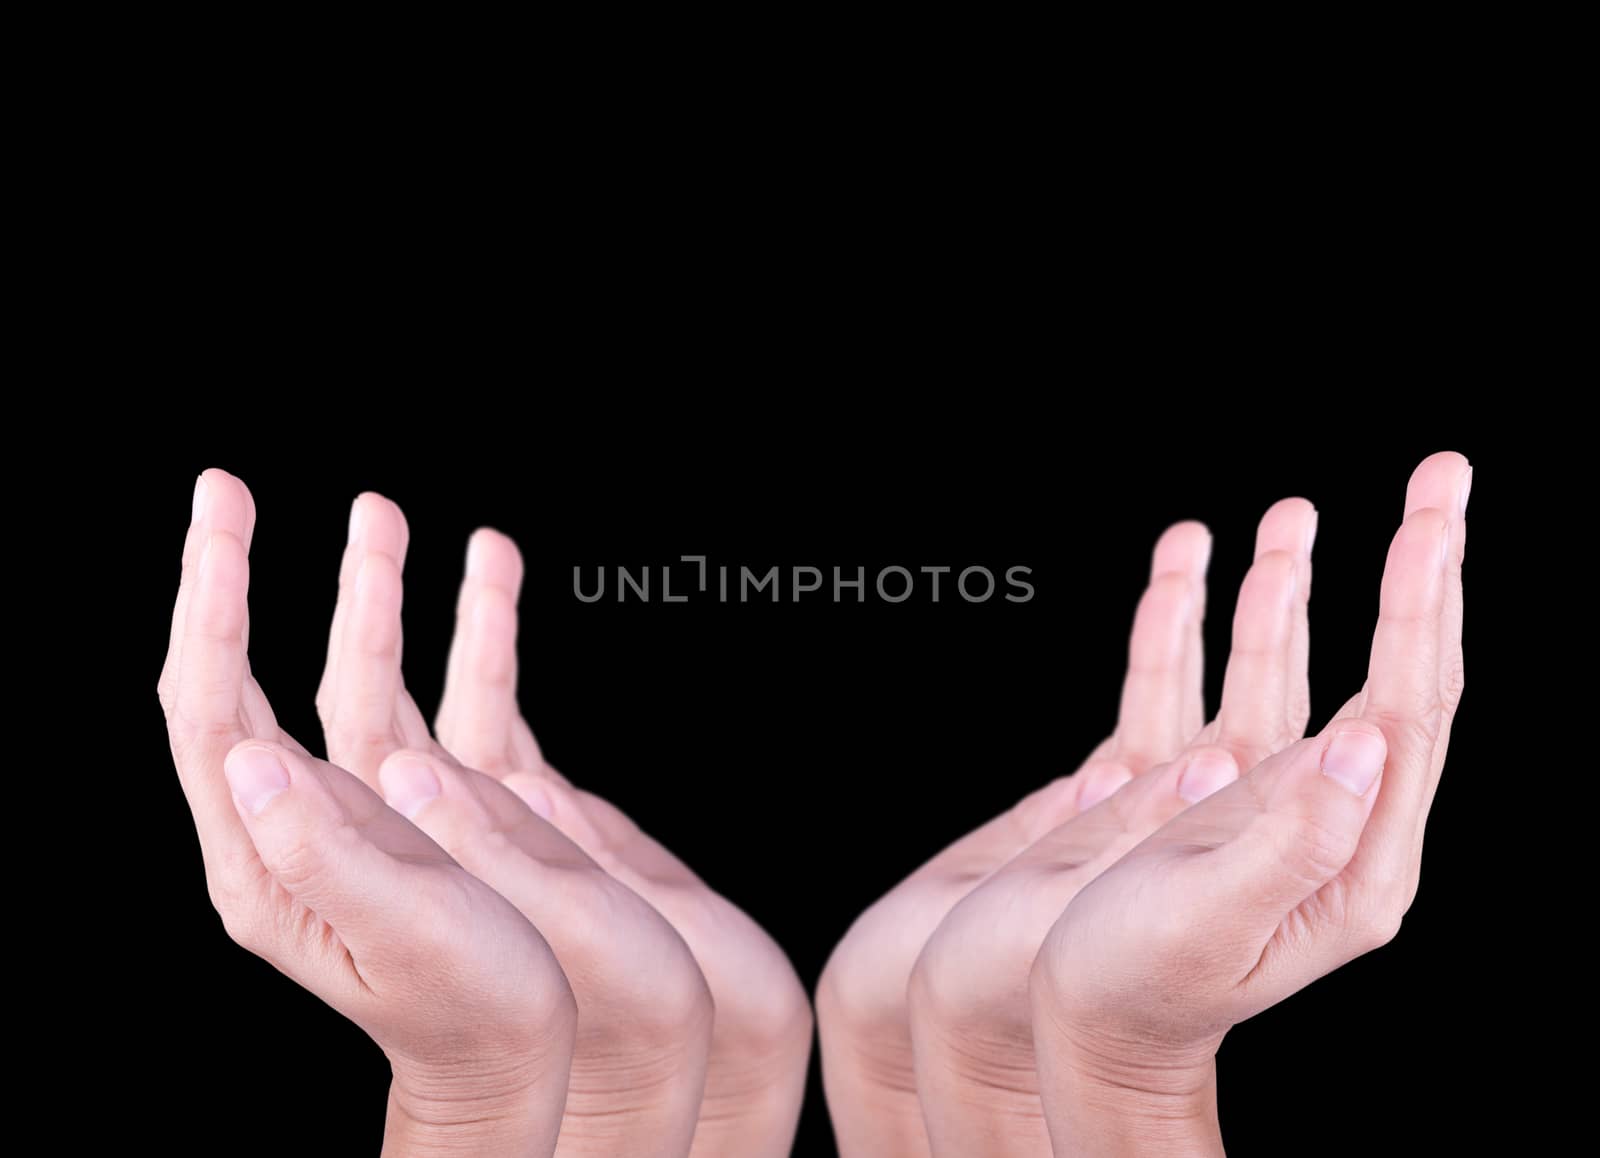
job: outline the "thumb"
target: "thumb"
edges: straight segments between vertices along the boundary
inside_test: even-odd
[[[1246,805],[1254,810],[1231,839],[1198,860],[1211,877],[1204,895],[1257,923],[1268,937],[1288,913],[1340,874],[1353,857],[1375,801],[1387,751],[1382,731],[1359,720],[1340,720],[1318,736],[1299,742],[1259,765],[1233,786],[1190,811],[1199,822],[1201,810],[1234,810]]]
[[[367,826],[355,817],[327,782],[329,767],[280,745],[250,739],[233,748],[224,760],[224,770],[235,804],[263,866],[286,892],[334,929],[352,952],[359,954],[364,946],[380,950],[395,930],[415,925],[417,904],[415,873],[408,876],[403,865],[373,842]]]

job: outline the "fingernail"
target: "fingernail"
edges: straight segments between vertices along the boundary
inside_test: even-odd
[[[409,818],[413,818],[431,801],[439,796],[442,788],[439,779],[427,762],[413,757],[397,757],[387,761],[380,767],[379,778],[386,802],[393,808]]]
[[[203,476],[198,476],[195,484],[192,501],[191,523],[199,523],[204,510],[206,495],[206,483]]]
[[[1304,549],[1304,554],[1309,557],[1312,553],[1318,527],[1319,513],[1314,508],[1306,533]]]
[[[1177,788],[1178,796],[1191,803],[1196,803],[1231,783],[1238,778],[1238,768],[1232,758],[1222,751],[1202,750],[1192,756],[1189,763],[1180,776]]]
[[[466,564],[467,575],[480,578],[485,564],[484,551],[480,536],[474,535],[469,541]]]
[[[553,814],[553,800],[546,788],[536,782],[517,788],[517,794],[531,810],[545,820],[550,820]]]
[[[1460,493],[1460,512],[1462,519],[1466,517],[1468,503],[1472,481],[1472,469],[1471,466],[1465,474]]]
[[[1325,751],[1321,767],[1323,773],[1356,796],[1364,796],[1382,771],[1386,755],[1386,744],[1381,738],[1363,731],[1351,730],[1339,733]]]
[[[361,529],[361,509],[359,497],[352,504],[349,520],[348,537],[348,543],[355,543],[359,537]]]
[[[1127,768],[1113,767],[1090,773],[1080,792],[1078,807],[1080,811],[1086,811],[1109,797],[1133,778]]]
[[[289,786],[288,772],[278,755],[269,749],[258,747],[247,747],[232,752],[225,762],[225,775],[238,805],[252,815],[259,815],[269,802]]]

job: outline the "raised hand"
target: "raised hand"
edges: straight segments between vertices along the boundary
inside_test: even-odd
[[[1307,606],[1316,511],[1302,499],[1286,499],[1269,510],[1259,525],[1253,564],[1239,592],[1219,714],[1175,758],[1144,771],[1100,802],[1043,835],[972,889],[947,915],[922,949],[909,988],[917,1085],[934,1155],[1036,1155],[1049,1153],[1032,1044],[1029,974],[1041,943],[1063,908],[1079,890],[1173,816],[1237,779],[1238,772],[1303,735],[1309,708]],[[1136,686],[1149,695],[1146,726],[1172,740],[1187,726],[1182,716],[1187,678],[1184,635],[1175,624],[1154,639],[1135,635],[1129,660]]]
[[[552,1154],[563,1112],[576,1023],[574,997],[550,947],[524,917],[343,769],[311,757],[279,728],[266,698],[250,674],[247,653],[248,548],[256,521],[253,499],[238,479],[210,469],[197,482],[169,648],[158,686],[175,764],[196,824],[212,899],[230,935],[363,1028],[383,1050],[393,1068],[384,1154]]]
[[[663,1125],[662,1105],[680,1106],[692,1082],[699,1115],[685,1118],[696,1155],[787,1155],[798,1115],[809,1048],[809,1006],[788,961],[766,934],[606,801],[574,788],[545,763],[516,702],[516,605],[523,567],[514,543],[493,531],[479,530],[470,544],[435,744],[399,673],[401,573],[408,533],[398,507],[377,495],[364,495],[355,503],[319,707],[330,749],[382,789],[387,799],[531,917],[548,936],[577,991],[581,1022],[562,1152],[580,1141],[594,1153],[683,1153],[689,1134]],[[714,1028],[703,993],[706,981],[715,1000]],[[684,983],[690,969],[698,990]]]
[[[1033,1031],[1049,1134],[1059,1155],[1221,1154],[1215,1106],[1215,1052],[1227,1029],[1394,936],[1416,891],[1425,821],[1445,758],[1450,727],[1463,687],[1461,574],[1470,468],[1462,456],[1446,452],[1426,459],[1411,476],[1403,523],[1389,550],[1366,685],[1319,735],[1283,748],[1233,783],[1170,821],[1079,893],[1051,929],[1031,971]]]
[[[908,982],[925,943],[953,907],[980,882],[1045,833],[1079,813],[1088,811],[1135,775],[1177,754],[1203,724],[1201,629],[1205,600],[1204,576],[1212,544],[1206,528],[1192,521],[1169,528],[1154,548],[1150,582],[1136,612],[1117,728],[1081,769],[1040,789],[1000,816],[945,849],[862,914],[839,944],[825,969],[818,992],[824,1082],[839,1148],[846,1158],[927,1154],[928,1142],[913,1064]],[[1290,541],[1300,551],[1305,535],[1293,525],[1302,517],[1292,508],[1263,532],[1272,547]],[[1036,1107],[1034,1131],[1043,1137]]]

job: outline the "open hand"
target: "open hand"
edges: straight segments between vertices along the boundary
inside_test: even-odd
[[[581,1012],[563,1153],[580,1137],[597,1153],[682,1153],[679,1137],[649,1105],[679,1105],[692,1086],[700,1112],[687,1118],[697,1157],[787,1155],[798,1117],[809,1050],[810,1009],[792,966],[770,937],[607,801],[576,788],[546,763],[516,701],[518,600],[524,565],[512,540],[490,529],[477,531],[470,543],[435,743],[400,676],[400,573],[409,541],[405,521],[393,502],[368,493],[354,505],[326,671],[318,701],[330,753],[336,753],[470,869],[519,906],[547,935],[574,985]],[[671,1097],[642,1097],[654,1081],[678,1092]],[[706,983],[715,1002],[714,1025],[703,993]],[[709,1058],[695,1034],[709,1032]]]
[[[1045,935],[1072,897],[1163,823],[1236,779],[1239,771],[1303,735],[1309,709],[1307,607],[1316,512],[1303,498],[1276,503],[1259,523],[1254,561],[1239,591],[1219,715],[1169,759],[1146,769],[1119,771],[1120,786],[1105,799],[1049,831],[978,884],[946,915],[921,952],[909,988],[918,1091],[934,1155],[1038,1155],[1050,1153],[1036,1073],[1028,976]],[[1168,752],[1187,726],[1181,713],[1198,680],[1180,622],[1172,615],[1157,634],[1135,631],[1129,663],[1145,726],[1165,738]]]
[[[1203,725],[1201,630],[1211,538],[1203,525],[1187,521],[1169,528],[1154,548],[1150,582],[1136,611],[1117,727],[1076,774],[1056,780],[938,854],[860,916],[831,956],[818,989],[824,1081],[836,1135],[845,1158],[928,1154],[929,1147],[914,1069],[908,987],[914,966],[930,936],[961,899],[1023,849],[1070,818],[1089,811],[1136,775],[1175,756]],[[1265,548],[1307,550],[1307,503],[1272,516],[1263,530]],[[1034,1095],[1031,1128],[1042,1139],[1043,1129]],[[1034,947],[1049,925],[1039,928]]]
[[[247,552],[256,521],[253,499],[238,479],[210,469],[197,481],[168,653],[158,684],[174,761],[199,834],[210,895],[230,935],[363,1028],[383,1050],[393,1070],[384,1152],[388,1155],[446,1153],[551,1154],[561,1122],[576,1025],[575,1000],[555,956],[539,933],[510,903],[473,876],[345,769],[314,758],[281,730],[247,660]]]
[[[1059,1154],[1221,1154],[1216,1122],[1214,1053],[1227,1029],[1394,936],[1417,888],[1424,826],[1445,758],[1451,723],[1463,688],[1461,575],[1471,470],[1462,456],[1443,452],[1424,461],[1410,478],[1404,520],[1388,552],[1366,685],[1316,737],[1287,746],[1228,786],[1170,821],[1080,892],[1052,927],[1031,972],[1033,1031],[1049,1134]]]

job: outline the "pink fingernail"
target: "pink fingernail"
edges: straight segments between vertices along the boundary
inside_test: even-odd
[[[1337,734],[1323,755],[1321,767],[1322,773],[1358,797],[1365,795],[1382,771],[1386,756],[1386,744],[1382,738],[1364,731],[1349,730]]]
[[[1304,554],[1309,557],[1312,553],[1318,527],[1319,513],[1314,509],[1307,529],[1304,548]]]
[[[203,515],[206,497],[206,484],[203,476],[198,476],[193,492],[191,522],[198,523]]]
[[[485,564],[484,549],[480,536],[474,535],[469,541],[466,565],[466,571],[468,575],[477,578],[482,576]]]
[[[1462,483],[1460,495],[1460,512],[1462,519],[1466,517],[1468,503],[1472,481],[1472,469],[1470,465]]]
[[[442,789],[439,779],[427,762],[414,757],[401,756],[385,761],[379,771],[379,778],[386,802],[397,811],[412,819],[430,802],[439,796]]]
[[[349,520],[348,535],[348,543],[355,543],[360,536],[361,528],[361,510],[359,496],[352,504]]]
[[[252,816],[259,815],[270,801],[289,787],[288,771],[277,754],[269,749],[258,747],[247,747],[233,751],[226,760],[224,768],[225,776],[238,804]]]
[[[524,786],[519,786],[517,793],[528,807],[535,813],[545,820],[550,820],[553,814],[553,800],[550,794],[541,784],[529,784]]]
[[[1078,806],[1080,811],[1086,811],[1108,798],[1133,778],[1128,769],[1120,767],[1111,767],[1091,773],[1081,790]]]
[[[1196,803],[1231,783],[1238,778],[1238,768],[1233,759],[1224,752],[1203,749],[1192,756],[1188,765],[1180,776],[1177,788],[1178,796],[1191,803]]]

